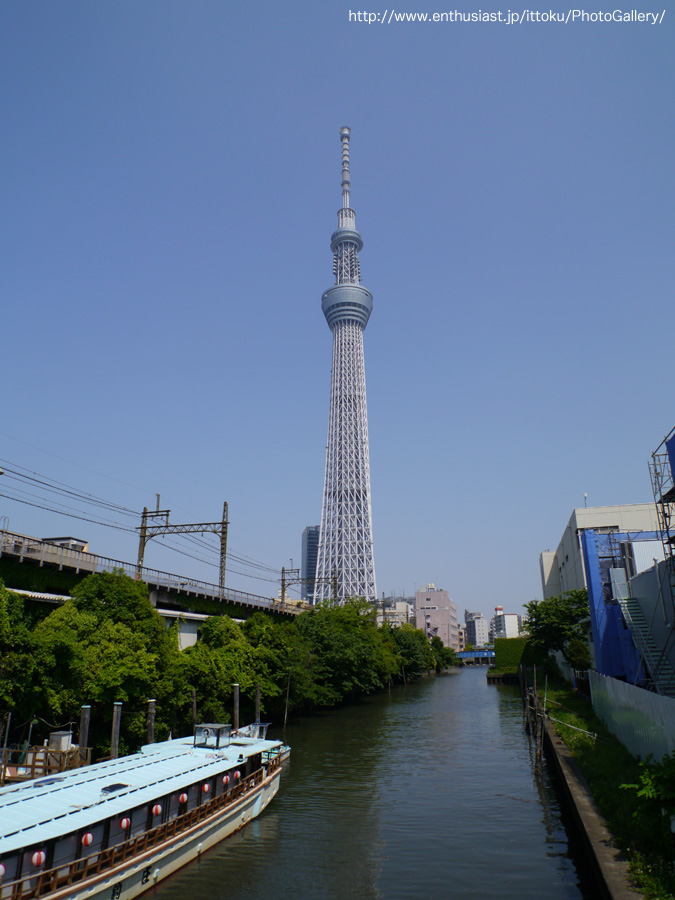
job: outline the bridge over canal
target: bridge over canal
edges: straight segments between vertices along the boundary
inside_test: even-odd
[[[486,665],[494,665],[495,653],[494,649],[481,649],[461,651],[456,654],[465,664]]]

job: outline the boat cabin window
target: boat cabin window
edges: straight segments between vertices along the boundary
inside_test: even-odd
[[[113,846],[126,840],[130,825],[131,820],[129,816],[125,814],[120,814],[110,819],[109,834],[109,846]]]
[[[148,804],[134,809],[131,815],[131,824],[130,837],[134,837],[137,835],[146,831],[148,827],[149,808]]]
[[[36,847],[34,846],[23,852],[23,857],[21,871],[21,875],[25,876],[37,874],[45,869],[49,867],[47,856],[46,847]]]
[[[52,866],[54,868],[69,865],[76,857],[78,849],[78,835],[73,833],[57,840],[55,844]]]
[[[230,735],[233,727],[229,724],[203,724],[195,726],[194,746],[214,750],[225,748],[230,745]]]
[[[101,850],[104,842],[105,826],[103,821],[85,829],[80,835],[80,857],[86,857],[95,854]]]
[[[0,880],[0,897],[3,900],[12,896],[12,887],[8,883],[17,878],[19,860],[20,858],[18,854],[6,856],[0,856],[0,864],[3,868],[4,872]],[[5,886],[3,888],[3,881]]]
[[[194,809],[199,805],[200,799],[200,793],[198,784],[193,784],[188,788],[187,792],[188,796],[187,809],[188,811]]]

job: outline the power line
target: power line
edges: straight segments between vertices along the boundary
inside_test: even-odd
[[[198,561],[215,568],[219,568],[219,563],[212,562],[206,559],[194,555],[171,544],[169,541],[162,539],[162,536],[157,536],[164,545],[175,552]],[[277,583],[279,578],[269,578],[261,575],[244,572],[229,567],[228,570],[234,574],[238,574],[246,577],[273,583]],[[277,570],[270,567],[270,571],[276,573]]]
[[[52,492],[66,494],[84,502],[89,502],[132,515],[137,516],[136,511],[88,493],[84,493],[69,485],[46,476],[36,477],[39,473],[33,472],[21,466],[16,467],[29,474],[23,474],[7,466],[8,461],[2,460],[5,467],[5,474],[9,477],[18,480],[34,482],[45,487]],[[8,465],[18,465],[13,462]]]
[[[102,473],[85,466],[81,464],[60,456],[52,452],[36,446],[28,442],[3,432],[0,432],[1,436],[17,442],[50,456],[94,474],[108,479],[138,490],[144,493],[155,493],[145,488],[118,479],[107,473]]]
[[[10,495],[3,491],[2,495],[3,499],[12,500],[26,505],[80,520],[128,532],[134,533],[135,529],[125,527],[121,525],[117,525],[107,522],[97,520],[56,509],[27,501]]]
[[[66,515],[65,510],[73,510],[77,512],[82,512],[77,508],[56,499],[47,498],[23,489],[16,487],[9,488],[21,496],[28,497],[48,503],[52,502],[58,504],[59,509],[54,509],[55,512],[62,512]],[[101,524],[110,524],[118,526],[122,526],[122,523],[101,517]],[[3,496],[9,497],[9,494],[3,492]],[[108,507],[102,507],[102,509],[108,510]],[[14,499],[19,499],[15,497]]]
[[[99,515],[97,519],[80,513],[84,512],[60,500],[61,495],[82,505],[117,513],[137,520],[139,513],[122,505],[80,490],[74,486],[34,471],[9,460],[1,459],[7,479],[17,482],[17,486],[11,488],[12,494],[3,489],[2,495],[8,500],[78,520],[135,534],[137,529]],[[279,569],[248,556],[230,552],[227,558],[252,571],[243,571],[230,568],[231,573],[247,578],[276,583],[278,578],[264,577],[267,573],[276,575]],[[177,535],[178,540],[188,540],[198,548],[219,554],[218,550],[201,536],[187,535]],[[162,541],[167,548],[204,564],[218,568],[219,564],[181,549],[168,541]],[[48,498],[18,487],[18,484],[40,486],[55,497]]]

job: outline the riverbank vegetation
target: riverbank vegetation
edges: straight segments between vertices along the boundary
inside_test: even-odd
[[[241,721],[253,720],[256,684],[261,684],[263,718],[281,723],[286,710],[303,712],[332,707],[453,664],[454,656],[438,639],[429,643],[423,632],[405,624],[401,628],[377,627],[374,607],[362,600],[351,600],[341,606],[322,604],[286,622],[258,612],[241,624],[224,615],[206,619],[197,644],[179,651],[177,624],[168,629],[148,599],[147,586],[120,573],[102,573],[89,576],[71,589],[72,599],[50,611],[30,609],[21,595],[6,590],[0,580],[0,737],[8,713],[12,713],[11,743],[24,742],[32,722],[32,742],[41,742],[51,730],[78,722],[81,704],[92,705],[90,739],[96,757],[108,753],[113,702],[123,702],[121,753],[134,749],[144,742],[147,699],[156,699],[155,732],[158,740],[191,732],[193,691],[200,721],[231,721],[234,682],[240,685]]]
[[[590,656],[586,635],[589,612],[586,590],[576,591],[546,600],[527,604],[529,634],[524,643],[511,648],[513,657],[519,650],[532,682],[534,666],[541,700],[546,692],[546,712],[559,735],[574,756],[615,839],[629,861],[631,874],[636,886],[648,900],[675,900],[675,841],[671,827],[671,815],[675,814],[675,761],[668,759],[657,765],[649,761],[639,762],[594,713],[590,697],[583,691],[577,690],[562,678],[550,652],[560,651],[572,669],[582,670],[590,668]]]
[[[515,674],[521,664],[527,666],[543,662],[551,651],[561,652],[573,669],[589,669],[590,657],[586,636],[586,624],[590,615],[587,590],[575,590],[541,601],[536,600],[524,605],[527,612],[527,634],[512,638],[497,638],[494,645],[495,653],[494,671],[505,674]]]
[[[555,668],[547,665],[546,710],[560,736],[574,756],[613,835],[629,861],[631,873],[636,886],[648,900],[675,900],[675,845],[670,816],[675,810],[675,763],[667,761],[663,764],[655,765],[649,761],[640,763],[595,715],[589,697],[564,682],[555,672]],[[540,681],[544,675],[543,665],[537,674]]]

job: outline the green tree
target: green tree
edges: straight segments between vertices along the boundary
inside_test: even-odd
[[[73,589],[73,598],[55,610],[35,627],[33,634],[38,672],[36,688],[40,693],[42,716],[50,721],[77,720],[81,704],[92,704],[91,742],[99,754],[108,749],[113,702],[123,702],[123,733],[132,748],[144,741],[147,700],[152,697],[157,701],[155,731],[158,739],[165,737],[175,721],[175,698],[181,691],[180,677],[182,673],[176,662],[179,652],[174,629],[168,633],[160,616],[149,602],[146,586],[121,573],[99,573],[87,577]]]
[[[308,648],[308,663],[314,684],[315,705],[326,706],[334,705],[348,697],[371,693],[385,686],[398,667],[398,661],[391,642],[376,627],[376,612],[373,606],[362,598],[349,600],[340,606],[324,603],[298,616],[296,620],[296,628]]]
[[[440,672],[443,669],[457,664],[458,659],[454,650],[444,645],[442,639],[437,635],[431,638],[430,648],[434,658],[436,672]]]
[[[416,629],[408,623],[403,623],[400,628],[391,630],[391,635],[398,653],[400,679],[405,680],[418,678],[425,672],[435,669],[436,662],[425,634],[421,629]]]
[[[279,622],[264,613],[259,612],[254,614],[242,624],[242,631],[254,651],[254,664],[261,683],[262,709],[267,713],[281,715],[288,694],[289,709],[317,706],[310,664],[311,652],[309,645],[299,633],[294,622]]]
[[[590,649],[587,640],[577,637],[573,637],[568,643],[566,649],[565,654],[572,667],[577,670],[586,670],[590,668],[591,662]]]
[[[34,640],[26,622],[23,599],[21,595],[8,591],[0,579],[0,732],[7,713],[20,710],[23,717],[29,718],[33,716],[38,704],[35,688],[35,680],[37,667],[34,652]]]
[[[585,638],[586,630],[584,622],[590,615],[587,591],[583,589],[570,591],[543,601],[535,600],[525,605],[528,617],[529,645],[535,651],[559,650],[566,654],[568,643],[574,638],[581,639]]]
[[[181,681],[188,689],[196,691],[199,718],[203,721],[226,722],[231,720],[233,705],[233,684],[239,684],[241,697],[252,710],[256,682],[261,684],[261,690],[275,694],[280,693],[277,685],[264,678],[257,663],[255,650],[247,640],[243,630],[229,616],[214,616],[206,620],[200,630],[200,640],[194,645],[185,649],[181,654],[178,665],[181,672]]]

